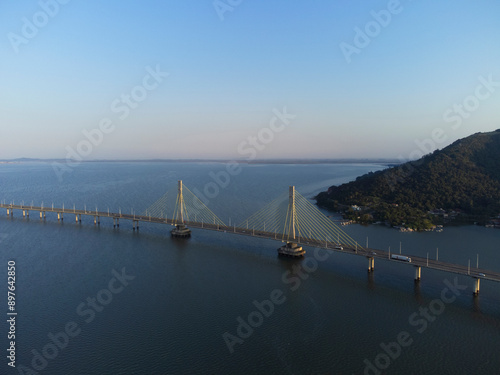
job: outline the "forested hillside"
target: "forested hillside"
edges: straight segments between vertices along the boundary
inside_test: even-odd
[[[454,210],[461,213],[459,220],[478,221],[486,221],[490,217],[500,214],[500,130],[489,133],[479,133],[457,141],[443,150],[439,150],[420,159],[378,172],[364,175],[351,182],[338,186],[333,186],[326,192],[321,193],[316,197],[319,205],[335,211],[354,205],[363,206],[362,214],[358,215],[351,209],[346,211],[347,215],[360,221],[386,221],[392,225],[404,224],[415,229],[424,229],[431,226],[431,221],[438,222],[438,218],[427,213],[434,209]]]

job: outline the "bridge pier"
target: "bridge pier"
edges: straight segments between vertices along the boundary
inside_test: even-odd
[[[305,251],[302,247],[297,244],[293,242],[287,242],[287,244],[277,249],[278,253],[279,256],[298,257],[302,257],[305,255]]]
[[[80,222],[81,224],[81,214],[76,214],[75,217],[77,223]]]
[[[479,295],[480,285],[480,278],[475,278],[474,289],[473,295],[475,296]]]
[[[367,257],[368,261],[368,272],[373,272],[374,270],[374,258],[372,257]]]
[[[171,235],[172,237],[181,238],[187,238],[191,236],[191,230],[184,224],[177,224],[173,230],[172,228]]]
[[[94,216],[94,225],[100,225],[100,217],[98,216]]]
[[[63,221],[63,213],[62,212],[58,212],[58,221],[61,221],[59,220]]]
[[[416,282],[420,281],[421,277],[421,267],[419,266],[415,266],[415,280]]]
[[[135,232],[136,228],[138,232],[139,229],[139,221],[137,220],[133,220],[133,229]]]
[[[40,217],[41,221],[42,219],[44,220],[46,219],[46,215],[45,211],[40,211]]]
[[[13,216],[13,210],[8,208],[7,209],[7,216]]]

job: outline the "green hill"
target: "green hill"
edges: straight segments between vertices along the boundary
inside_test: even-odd
[[[381,171],[364,175],[351,182],[338,186],[331,186],[327,192],[320,193],[316,198],[318,205],[334,211],[344,211],[347,217],[363,222],[383,221],[393,225],[404,225],[417,229],[427,229],[434,223],[444,223],[451,216],[429,214],[430,210],[443,209],[452,215],[456,222],[487,222],[489,218],[500,213],[500,130],[488,133],[478,133],[455,142],[442,150],[438,150],[420,159]],[[361,206],[362,211],[352,211],[351,205]]]

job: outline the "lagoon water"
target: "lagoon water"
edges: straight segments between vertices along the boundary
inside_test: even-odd
[[[139,233],[132,231],[132,224],[122,220],[120,230],[104,219],[97,228],[88,217],[79,225],[69,216],[62,224],[50,213],[43,222],[33,213],[28,221],[18,211],[12,219],[0,212],[0,256],[3,301],[6,311],[7,261],[16,260],[17,284],[16,366],[44,368],[38,374],[372,374],[500,374],[500,285],[483,280],[479,298],[472,298],[473,279],[423,268],[421,283],[414,285],[412,265],[376,260],[374,274],[368,275],[366,258],[334,253],[298,278],[297,264],[315,265],[315,250],[308,248],[305,260],[293,261],[276,257],[278,242],[193,229],[193,237],[184,241],[170,239],[168,226],[142,224]],[[83,163],[59,181],[49,163],[0,164],[0,199],[25,204],[86,207],[141,213],[181,179],[189,189],[201,191],[212,179],[209,172],[217,173],[227,167],[222,163]],[[293,185],[308,199],[329,187],[385,167],[366,164],[321,164],[315,165],[242,165],[242,172],[209,201],[209,207],[224,221],[240,222]],[[441,233],[402,233],[385,227],[352,225],[342,228],[363,245],[368,237],[370,247],[399,252],[434,257],[439,247],[439,259],[475,266],[479,254],[479,266],[500,272],[500,230],[472,226],[447,228]],[[223,336],[227,332],[236,337],[239,323],[257,310],[254,301],[269,300],[276,289],[281,294],[280,301],[253,331],[229,350]],[[49,335],[61,332],[70,321],[76,324],[79,332],[54,353]],[[447,281],[464,286],[452,303],[440,303]],[[397,340],[403,331],[406,345],[399,350],[393,345],[392,359],[381,347]],[[2,374],[24,373],[8,368],[6,357],[0,365]],[[124,269],[130,280],[109,284]],[[7,348],[7,323],[2,324],[2,344]],[[104,303],[88,308],[87,300],[98,297]],[[50,358],[45,363],[35,354],[44,352]],[[429,318],[421,318],[422,311],[428,311]]]

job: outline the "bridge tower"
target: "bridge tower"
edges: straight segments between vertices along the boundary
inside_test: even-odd
[[[183,197],[183,187],[182,180],[179,180],[178,183],[177,209],[177,216],[175,219],[175,223],[176,227],[170,232],[173,237],[186,238],[191,236],[191,230],[185,225],[185,221],[184,217],[185,213],[185,205]]]
[[[287,220],[285,224],[285,231],[284,235],[287,236],[287,241],[286,245],[284,245],[277,249],[278,255],[283,256],[298,257],[302,257],[306,254],[304,249],[296,243],[296,232],[295,227],[297,218],[296,214],[295,201],[295,189],[294,185],[289,187],[289,192],[288,211]]]

